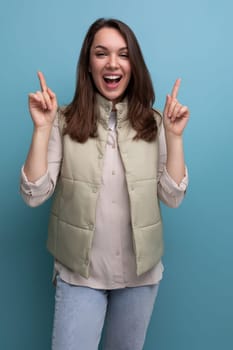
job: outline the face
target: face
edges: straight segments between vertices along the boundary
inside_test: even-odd
[[[90,51],[90,56],[89,69],[96,87],[100,94],[115,104],[116,102],[120,101],[129,83],[131,75],[131,67],[128,55],[128,50],[126,42],[123,37],[119,32],[119,31],[113,28],[101,28],[95,35]]]

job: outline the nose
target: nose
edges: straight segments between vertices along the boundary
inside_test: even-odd
[[[109,59],[107,63],[107,67],[111,69],[115,69],[118,68],[118,60],[116,55],[115,54],[111,54],[110,56],[109,54]]]

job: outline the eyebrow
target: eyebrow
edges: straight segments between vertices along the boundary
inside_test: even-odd
[[[93,48],[96,49],[101,49],[108,50],[108,48],[102,45],[97,45]],[[126,47],[123,47],[118,50],[120,51],[124,50],[128,50],[128,49],[127,45]]]

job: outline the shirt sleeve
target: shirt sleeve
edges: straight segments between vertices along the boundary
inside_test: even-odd
[[[58,122],[58,115],[57,115],[54,122],[51,133],[49,141],[48,150],[48,167],[46,173],[34,182],[29,182],[24,172],[24,165],[21,170],[20,187],[20,192],[25,202],[31,207],[35,207],[41,204],[49,198],[53,194],[57,181],[60,171],[61,164],[62,160],[62,137],[60,133]]]
[[[174,208],[178,207],[181,203],[184,197],[188,184],[188,171],[185,165],[185,172],[184,177],[179,185],[174,181],[168,173],[166,167],[167,154],[164,129],[162,122],[159,131],[159,155],[158,174],[157,178],[158,184],[158,196],[161,201],[168,206]]]

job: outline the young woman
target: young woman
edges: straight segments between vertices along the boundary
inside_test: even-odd
[[[55,92],[48,87],[42,72],[38,73],[41,91],[29,94],[29,107],[34,126],[31,146],[21,175],[21,194],[29,206],[38,206],[55,192],[49,225],[48,248],[54,257],[54,279],[56,283],[55,313],[52,346],[53,350],[97,350],[105,321],[104,350],[142,349],[163,269],[161,258],[163,251],[162,226],[159,204],[160,199],[170,207],[177,207],[182,201],[187,185],[187,172],[184,160],[182,135],[189,117],[189,110],[177,100],[180,78],[175,82],[171,95],[167,95],[163,115],[152,108],[155,98],[151,80],[138,43],[131,29],[121,21],[113,19],[99,19],[91,25],[85,37],[78,62],[76,90],[72,102],[66,107],[58,108]]]

